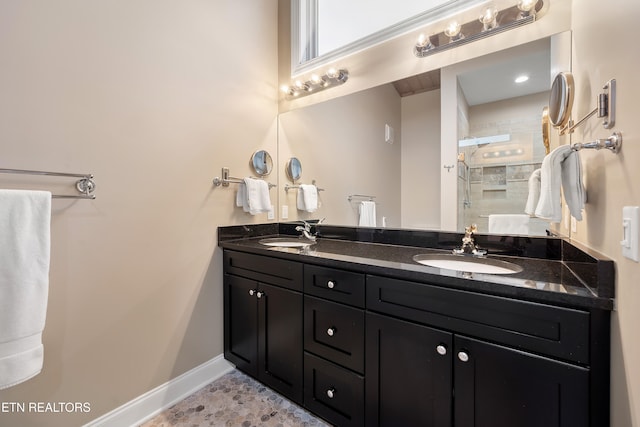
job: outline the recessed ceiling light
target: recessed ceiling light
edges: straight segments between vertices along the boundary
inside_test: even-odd
[[[523,75],[516,77],[515,82],[516,83],[522,83],[527,81],[528,79],[529,81],[529,76],[527,75]]]

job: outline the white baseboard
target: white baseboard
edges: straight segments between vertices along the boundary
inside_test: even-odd
[[[211,382],[232,370],[234,366],[223,358],[223,354],[212,359],[134,399],[106,414],[88,423],[83,427],[107,427],[138,426],[176,403],[202,388]]]

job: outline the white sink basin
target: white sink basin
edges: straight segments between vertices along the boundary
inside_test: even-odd
[[[522,271],[522,267],[512,263],[504,261],[481,257],[474,257],[462,255],[448,254],[421,254],[413,257],[415,262],[432,267],[464,272],[490,274],[514,274]]]
[[[311,240],[292,237],[281,237],[277,238],[270,238],[260,239],[259,243],[266,246],[277,247],[300,248],[306,247],[315,244],[316,242]]]

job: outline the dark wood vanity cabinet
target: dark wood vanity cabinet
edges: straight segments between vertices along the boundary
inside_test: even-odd
[[[225,357],[239,368],[336,426],[523,427],[585,427],[608,426],[609,420],[609,311],[597,309],[580,309],[529,301],[309,264],[252,254],[225,250]]]
[[[592,372],[591,360],[601,360],[608,348],[593,348],[590,332],[597,333],[592,327],[590,312],[521,301],[381,277],[367,276],[367,309],[378,311],[383,314],[367,313],[366,382],[367,426],[421,425],[467,427],[583,427],[608,425],[607,411],[608,399],[598,402],[598,388],[608,396],[608,388],[600,374]]]
[[[364,309],[365,285],[365,278],[363,274],[336,269],[309,265],[304,265],[304,272],[304,401],[304,406],[337,426],[364,426],[365,380],[364,376],[365,364],[365,313]]]
[[[256,378],[294,402],[302,404],[303,363],[303,334],[301,321],[303,314],[302,279],[302,265],[297,263],[273,259],[261,256],[225,251],[224,300],[224,350],[225,358],[233,363],[241,370]]]

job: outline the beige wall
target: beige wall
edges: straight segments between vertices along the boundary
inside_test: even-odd
[[[636,42],[640,37],[640,29],[637,20],[640,15],[640,3],[623,0],[604,2],[597,0],[574,0],[572,25],[573,33],[573,71],[576,84],[576,98],[573,110],[574,118],[580,118],[595,107],[595,98],[607,80],[616,77],[618,86],[617,117],[615,129],[623,133],[624,141],[621,153],[617,155],[602,151],[581,152],[588,198],[585,211],[585,220],[578,223],[577,233],[571,233],[574,239],[605,254],[615,260],[617,273],[616,302],[617,308],[612,317],[611,405],[612,427],[640,427],[640,336],[637,329],[640,324],[640,287],[638,281],[640,274],[640,264],[621,256],[622,206],[640,206],[640,170],[637,163],[640,158],[640,130],[639,113],[640,87],[637,76],[640,65]],[[592,118],[573,135],[573,142],[609,137],[611,131],[604,129],[596,118]],[[598,26],[603,26],[604,31],[593,31]]]
[[[49,304],[44,335],[45,356],[43,373],[28,382],[0,392],[0,402],[90,402],[90,414],[0,414],[0,426],[79,426],[222,353],[222,282],[220,250],[216,248],[216,226],[266,220],[266,215],[254,218],[233,209],[234,188],[212,188],[211,180],[226,165],[236,177],[249,175],[248,159],[257,147],[276,152],[277,76],[277,2],[222,0],[183,2],[163,0],[60,1],[26,0],[0,4],[0,56],[3,60],[0,82],[0,141],[3,167],[93,173],[97,184],[96,201],[54,200]],[[30,180],[42,189],[59,188],[55,177]],[[23,180],[0,174],[1,187],[21,187]],[[73,181],[66,181],[62,190],[73,192]]]
[[[386,217],[388,227],[400,227],[400,168],[402,140],[400,97],[392,85],[382,86],[284,113],[279,116],[279,170],[282,185],[278,188],[281,205],[287,205],[289,213],[287,220],[326,218],[326,223],[354,226],[358,224],[358,204],[356,200],[349,202],[346,197],[355,194],[376,196],[377,208],[377,225],[382,226],[382,216]],[[296,190],[284,191],[284,183],[290,183],[284,174],[285,164],[291,156],[299,158],[302,165],[302,176],[299,183],[308,184],[315,180],[318,187],[326,190],[319,193],[321,206],[313,213],[296,210]],[[385,123],[395,128],[395,142],[391,144],[385,142]]]
[[[401,202],[402,228],[438,229],[440,225],[440,210],[438,204],[432,201],[440,199],[440,90],[435,90],[401,98],[402,118],[402,165]]]

